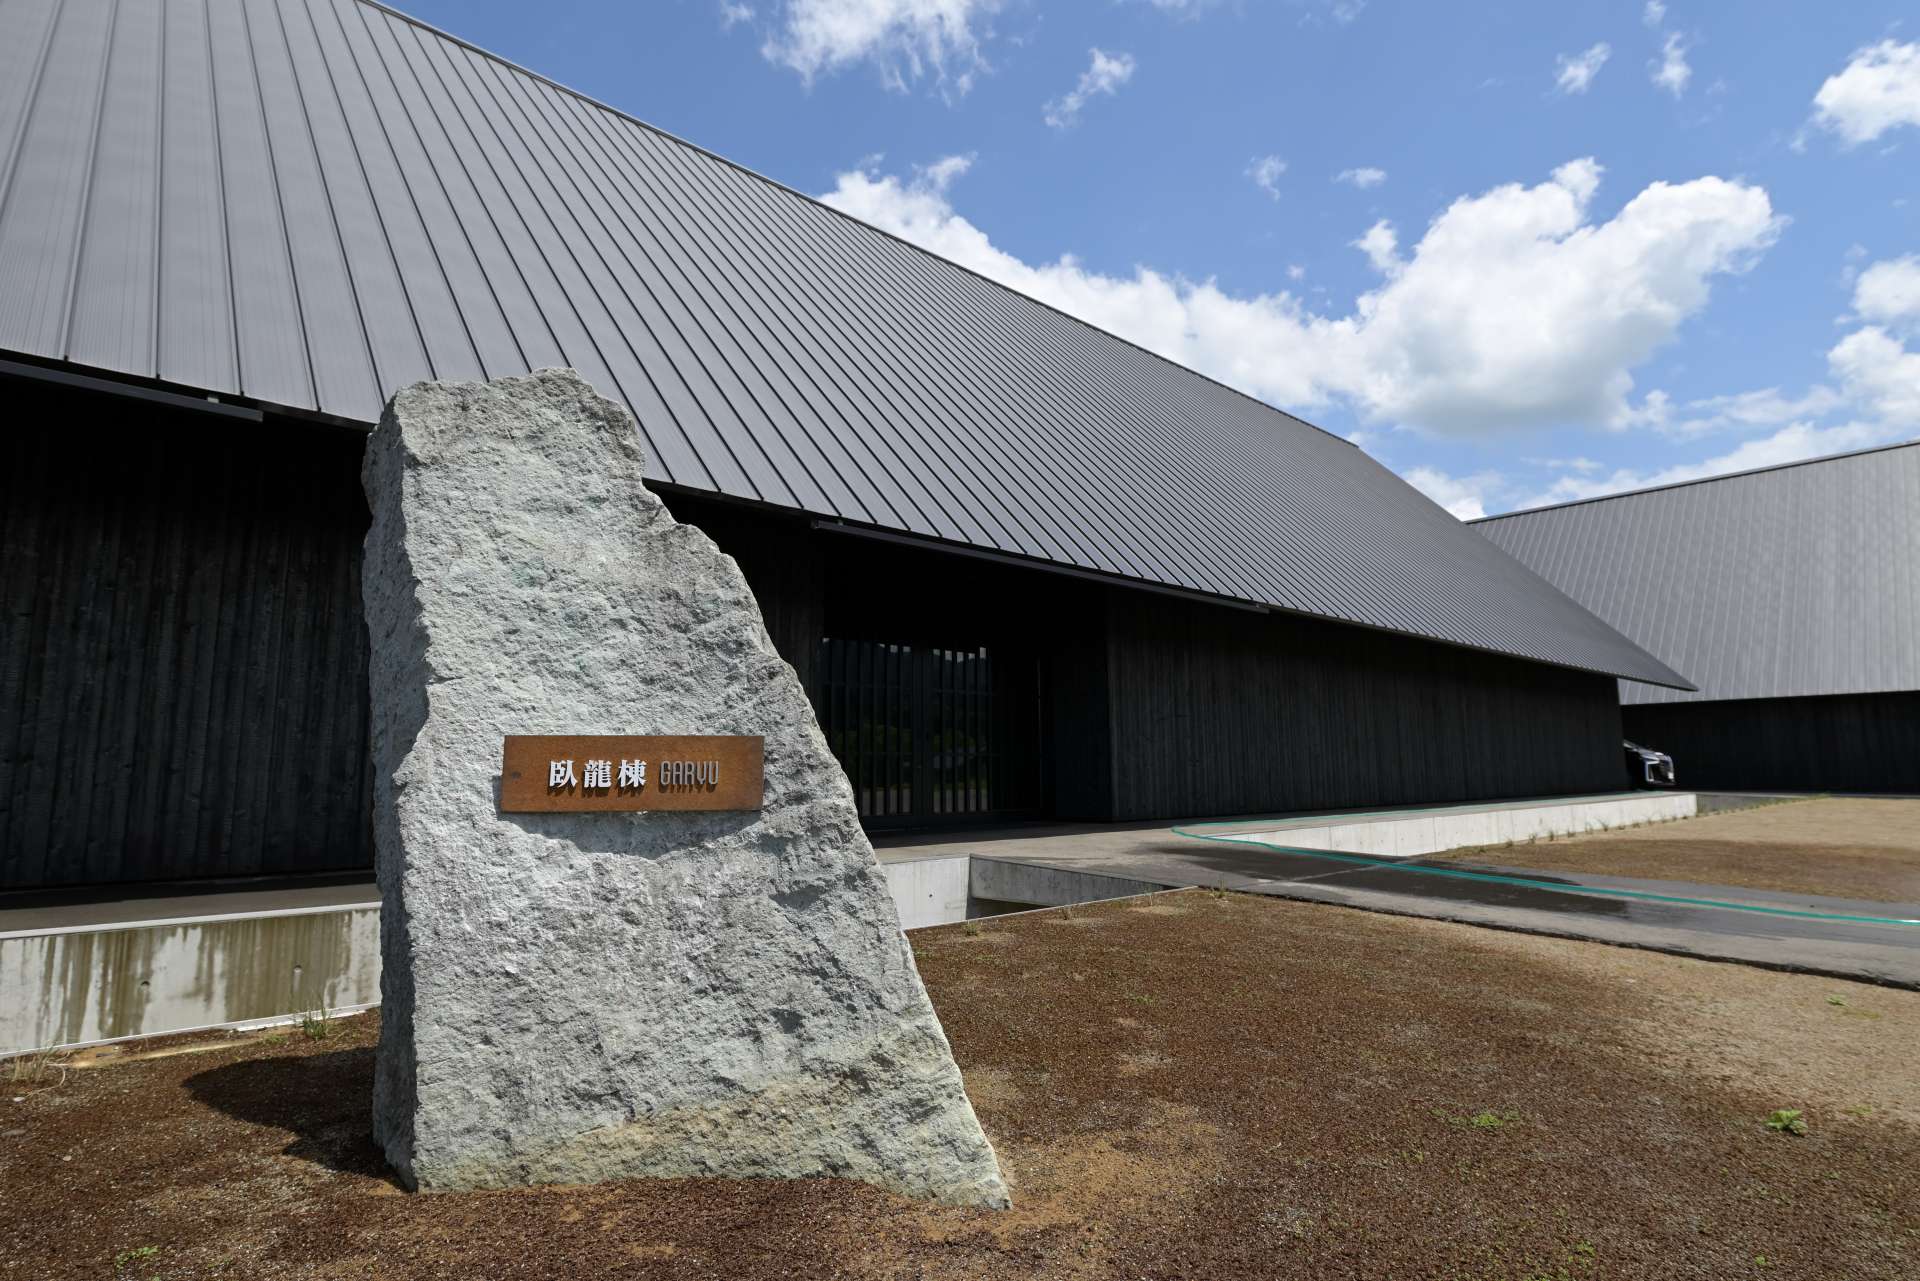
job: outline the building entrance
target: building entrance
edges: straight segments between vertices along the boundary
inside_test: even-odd
[[[828,742],[849,776],[861,816],[870,826],[915,826],[1035,812],[1041,804],[1039,679],[1036,658],[981,644],[967,649],[829,637],[820,641],[814,669],[816,704]]]

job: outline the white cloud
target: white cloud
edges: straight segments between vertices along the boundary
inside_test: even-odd
[[[1389,222],[1382,220],[1377,222],[1350,245],[1364,253],[1373,269],[1381,275],[1390,277],[1399,273],[1405,265],[1398,256],[1397,236]]]
[[[1899,337],[1877,324],[1867,324],[1844,336],[1826,355],[1834,385],[1816,385],[1798,399],[1773,388],[1693,401],[1687,407],[1697,415],[1671,429],[1684,434],[1712,429],[1773,429],[1708,459],[1647,471],[1625,468],[1601,476],[1590,469],[1554,468],[1569,472],[1520,505],[1534,506],[1775,465],[1911,439],[1920,434],[1920,351],[1911,351]],[[1864,317],[1888,319],[1920,314],[1912,289],[1920,264],[1907,258],[1875,264],[1861,275],[1862,286],[1856,293],[1856,307]],[[1841,421],[1821,423],[1829,415]]]
[[[1462,477],[1450,476],[1434,468],[1418,466],[1401,473],[1403,478],[1460,520],[1471,520],[1486,516],[1486,504],[1493,500],[1493,495],[1507,487],[1500,473],[1488,471]]]
[[[1920,430],[1920,352],[1908,351],[1897,338],[1879,326],[1868,326],[1844,337],[1828,354],[1829,366],[1852,401],[1891,426],[1909,430]]]
[[[974,152],[946,156],[930,164],[919,168],[918,172],[926,185],[936,192],[944,192],[951,183],[969,171],[976,158]]]
[[[1090,65],[1081,74],[1075,88],[1060,98],[1047,103],[1043,109],[1045,123],[1057,129],[1069,128],[1078,123],[1079,115],[1090,99],[1100,95],[1112,95],[1133,76],[1136,61],[1130,54],[1123,52],[1111,55],[1096,47],[1090,50]]]
[[[773,31],[761,48],[765,58],[796,70],[807,81],[861,62],[871,62],[889,87],[901,91],[924,76],[964,94],[976,72],[985,65],[981,52],[985,26],[1001,0],[783,0]]]
[[[1856,277],[1853,303],[1855,310],[1867,321],[1896,327],[1920,324],[1920,255],[1908,255],[1901,258],[1874,263]]]
[[[1306,274],[1306,270],[1303,265],[1295,264],[1290,264],[1286,269],[1287,276],[1290,280],[1297,281],[1302,280]]]
[[[1600,41],[1578,55],[1560,54],[1557,59],[1556,87],[1563,94],[1584,94],[1611,55],[1610,44]]]
[[[1649,63],[1650,78],[1655,85],[1670,92],[1676,99],[1682,96],[1691,78],[1692,70],[1686,58],[1688,48],[1679,32],[1669,32],[1664,39],[1660,57]]]
[[[1548,488],[1514,505],[1515,510],[1762,468],[1891,443],[1908,434],[1881,422],[1849,422],[1825,427],[1804,423],[1792,423],[1765,437],[1749,440],[1722,454],[1703,460],[1646,472],[1620,468],[1604,476],[1568,475],[1555,480]]]
[[[1748,429],[1777,425],[1795,420],[1822,417],[1845,404],[1844,397],[1831,387],[1816,385],[1798,399],[1785,394],[1775,387],[1693,400],[1687,403],[1688,416],[1676,423],[1663,422],[1656,424],[1678,435],[1696,435],[1714,431]]]
[[[1335,181],[1347,183],[1359,189],[1370,189],[1383,183],[1388,175],[1383,169],[1372,167],[1359,167],[1343,170],[1336,176]]]
[[[1844,69],[1825,81],[1814,97],[1814,122],[1837,134],[1848,147],[1871,141],[1902,125],[1920,126],[1920,42],[1904,44],[1888,39],[1857,51]]]
[[[1641,18],[1645,26],[1657,29],[1663,24],[1667,10],[1666,5],[1659,0],[1646,0]]]
[[[1567,458],[1528,458],[1524,460],[1531,465],[1558,471],[1568,471],[1580,474],[1589,474],[1602,469],[1602,464],[1592,459],[1582,456]]]
[[[750,4],[740,3],[735,0],[719,0],[718,8],[722,30],[729,30],[736,25],[751,20],[755,13]]]
[[[1278,181],[1288,168],[1286,162],[1276,155],[1268,155],[1250,160],[1246,173],[1259,188],[1275,199],[1279,199]]]
[[[1455,201],[1404,251],[1391,224],[1377,223],[1358,242],[1382,278],[1345,316],[1318,315],[1291,291],[1245,296],[1228,293],[1216,281],[1184,281],[1138,265],[1129,276],[1092,271],[1070,254],[1036,266],[1000,250],[927,182],[859,172],[842,174],[826,201],[1008,285],[1274,403],[1303,408],[1343,400],[1369,421],[1401,424],[1459,438],[1558,426],[1624,426],[1632,421],[1633,370],[1707,304],[1713,278],[1745,269],[1781,228],[1764,189],[1715,177],[1648,185],[1607,221],[1588,217],[1601,169],[1590,159],[1571,162],[1534,187],[1511,184]]]

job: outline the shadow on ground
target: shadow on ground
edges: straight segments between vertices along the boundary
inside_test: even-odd
[[[335,1172],[361,1175],[400,1185],[371,1137],[371,1105],[375,1050],[370,1046],[295,1057],[276,1057],[242,1060],[193,1075],[183,1083],[197,1101],[238,1121],[288,1131],[295,1137],[282,1151]]]

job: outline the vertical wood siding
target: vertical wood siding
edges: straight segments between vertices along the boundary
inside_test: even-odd
[[[1114,791],[1111,816],[1120,819],[1234,814],[1416,802],[1441,802],[1615,790],[1624,784],[1615,684],[1609,678],[1294,617],[1275,617],[1116,592],[1108,600]]]
[[[358,480],[360,437],[329,430],[238,424],[111,399],[41,393],[0,385],[18,425],[0,448],[0,763],[0,889],[358,868],[371,865],[365,633],[359,596],[359,542],[367,520]]]
[[[10,382],[1,386],[24,429],[5,440],[0,502],[0,889],[362,869],[372,865],[365,646],[357,573],[367,517],[358,482],[361,437],[278,422],[257,426]],[[817,645],[833,626],[851,635],[1027,655],[1039,682],[1004,714],[1040,724],[1047,808],[1060,817],[1128,819],[1595,791],[1621,785],[1620,717],[1612,679],[1295,617],[1262,616],[920,553],[879,551],[750,510],[677,494],[670,505],[741,562],[777,647],[818,697]]]
[[[1920,793],[1920,692],[1912,692],[1629,706],[1623,710],[1628,738],[1673,755],[1679,786],[1708,789]]]

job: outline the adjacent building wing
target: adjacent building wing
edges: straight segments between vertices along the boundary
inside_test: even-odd
[[[1700,687],[1693,694],[1626,681],[1621,690],[1626,703],[1753,699],[1920,690],[1920,444],[1908,444],[1481,520],[1472,527],[1642,645],[1687,673]]]

